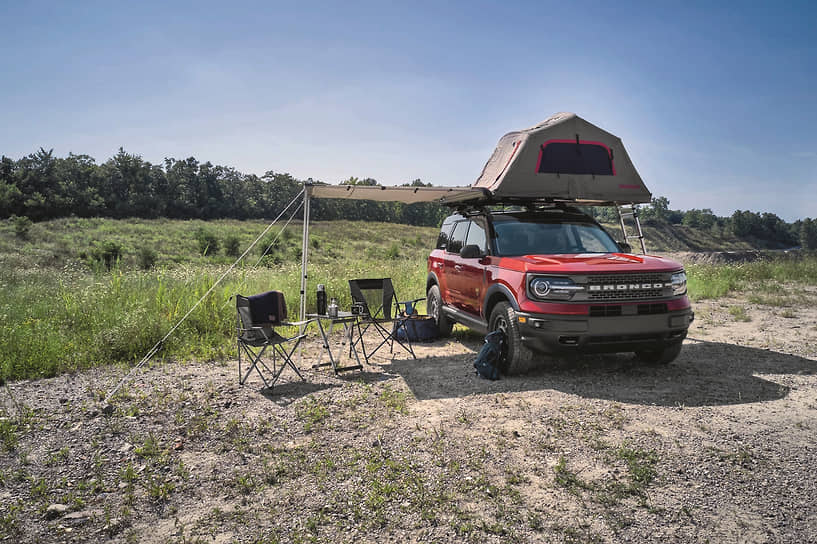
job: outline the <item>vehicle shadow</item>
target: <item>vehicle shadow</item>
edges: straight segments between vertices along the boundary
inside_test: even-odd
[[[773,351],[730,344],[688,339],[681,354],[672,364],[653,366],[639,362],[630,354],[588,356],[573,362],[543,361],[543,368],[521,376],[512,376],[493,382],[475,375],[473,364],[477,353],[412,360],[395,360],[383,370],[400,375],[418,400],[452,398],[474,395],[513,392],[555,390],[587,398],[604,399],[633,404],[668,406],[709,406],[743,404],[781,399],[788,395],[790,388],[758,375],[817,375],[817,361]]]

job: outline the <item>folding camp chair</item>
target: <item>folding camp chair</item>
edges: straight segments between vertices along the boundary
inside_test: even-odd
[[[357,334],[352,345],[360,342],[366,363],[382,347],[388,344],[392,354],[395,341],[416,359],[406,325],[407,321],[414,312],[414,306],[418,301],[425,300],[424,297],[401,302],[397,300],[391,278],[381,278],[379,279],[359,279],[349,280],[351,295],[354,304],[361,308],[360,318],[357,323]],[[373,328],[381,336],[378,345],[368,353],[363,339],[364,335],[369,328]],[[401,328],[405,334],[399,335]],[[390,329],[385,326],[391,324]]]
[[[266,388],[271,390],[287,365],[304,381],[304,377],[291,358],[304,336],[305,326],[312,320],[297,322],[287,322],[286,302],[281,291],[270,291],[249,297],[236,294],[238,361],[239,359],[239,382],[242,386],[254,369],[260,376]],[[293,336],[285,336],[276,331],[276,327],[298,327],[298,333]],[[263,357],[269,347],[273,354],[269,358],[270,364],[265,363]],[[248,360],[248,368],[242,372],[242,353]]]

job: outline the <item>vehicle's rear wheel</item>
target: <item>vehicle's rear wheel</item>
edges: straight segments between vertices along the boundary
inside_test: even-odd
[[[637,358],[641,361],[650,364],[668,364],[676,359],[682,350],[682,343],[680,342],[661,349],[636,351],[635,353]]]
[[[534,366],[535,353],[523,344],[518,324],[515,317],[515,312],[509,303],[503,301],[497,304],[491,313],[489,324],[490,331],[502,330],[506,339],[503,343],[502,356],[499,370],[503,374],[509,375],[523,373]]]
[[[427,313],[434,319],[440,337],[446,337],[450,335],[453,327],[453,323],[444,313],[442,309],[442,300],[439,288],[436,284],[430,287],[427,293]]]

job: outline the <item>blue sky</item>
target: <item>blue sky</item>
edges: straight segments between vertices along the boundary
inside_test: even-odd
[[[260,175],[269,170],[335,183],[352,176],[373,178],[388,186],[420,178],[438,185],[468,185],[476,179],[501,135],[532,125],[558,111],[572,111],[621,137],[652,194],[669,197],[672,209],[711,208],[720,216],[738,209],[773,212],[789,221],[817,214],[817,3],[745,3],[738,7],[692,2],[285,2],[0,2],[0,154],[17,159],[44,147],[63,157],[71,152],[106,160],[121,147],[152,162],[191,156]]]

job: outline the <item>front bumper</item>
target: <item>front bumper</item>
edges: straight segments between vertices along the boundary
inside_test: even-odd
[[[686,309],[653,315],[638,315],[607,317],[538,314],[517,312],[517,319],[521,336],[525,345],[534,350],[546,353],[606,353],[661,349],[680,342],[686,337],[689,325],[694,319],[694,314],[690,307]]]

